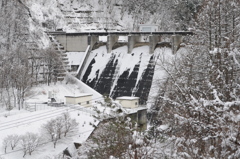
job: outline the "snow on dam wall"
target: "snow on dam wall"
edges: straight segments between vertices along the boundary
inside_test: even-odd
[[[128,53],[127,46],[123,46],[113,50],[112,53],[107,53],[107,49],[106,46],[102,46],[97,49],[92,50],[89,57],[83,70],[82,76],[78,77],[85,83],[97,91],[102,94],[107,94],[114,98],[121,96],[135,96],[140,97],[140,104],[145,104],[148,99],[151,88],[153,82],[154,76],[160,72],[156,69],[156,60],[163,51],[159,48],[155,50],[154,54],[149,54],[149,46],[141,46],[133,49],[131,54]],[[168,54],[172,54],[172,50],[169,48],[165,48]]]

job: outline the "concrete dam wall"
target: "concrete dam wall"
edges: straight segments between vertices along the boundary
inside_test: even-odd
[[[104,95],[109,95],[114,98],[121,96],[133,96],[140,97],[140,104],[146,104],[152,94],[151,93],[154,76],[159,76],[157,72],[160,68],[156,69],[156,62],[161,54],[175,55],[181,44],[185,35],[192,35],[192,32],[117,32],[81,32],[77,33],[55,32],[47,32],[53,37],[62,45],[66,52],[85,52],[85,58],[81,60],[83,61],[79,66],[77,73],[77,77],[89,86]],[[106,37],[107,41],[100,41],[100,37]],[[164,73],[160,70],[160,78],[162,78]],[[120,40],[120,36],[125,38],[124,42]]]
[[[135,96],[140,97],[140,104],[145,104],[148,99],[150,91],[152,86],[154,75],[160,75],[156,69],[156,61],[160,54],[172,54],[172,49],[167,47],[163,48],[156,48],[153,54],[149,54],[149,46],[145,46],[135,47],[129,55],[128,51],[127,46],[123,46],[113,50],[111,54],[107,53],[107,46],[102,46],[97,49],[92,50],[81,75],[80,79],[85,83],[97,91],[102,94],[110,95],[114,99],[120,96]]]

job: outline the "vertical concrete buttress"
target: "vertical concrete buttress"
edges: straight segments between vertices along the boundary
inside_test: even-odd
[[[147,128],[147,109],[148,108],[139,110],[136,112],[129,114],[127,114],[127,117],[130,117],[132,122],[135,123],[135,121],[138,125],[138,128],[142,131],[146,130]]]
[[[131,53],[133,49],[135,44],[138,42],[140,42],[141,38],[141,36],[135,36],[129,35],[128,38],[128,53]]]
[[[91,51],[93,47],[99,40],[99,36],[89,35],[88,38],[88,45],[90,45],[90,47],[89,51]]]
[[[161,41],[161,37],[159,36],[150,35],[149,38],[149,52],[150,54],[154,53],[155,48],[157,44],[157,43]]]
[[[117,42],[118,42],[118,40],[119,36],[115,35],[108,35],[107,38],[107,53],[111,53],[113,45]]]
[[[179,47],[179,46],[182,42],[182,36],[180,35],[172,35],[172,51],[174,55],[176,52]]]
[[[147,128],[147,109],[142,109],[144,110],[140,110],[137,112],[138,116],[138,125],[140,126],[141,130],[146,130]]]

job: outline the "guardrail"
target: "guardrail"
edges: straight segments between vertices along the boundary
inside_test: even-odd
[[[191,31],[172,31],[150,32],[119,32],[115,31],[117,32],[81,32],[69,33],[61,31],[50,31],[46,33],[49,33],[47,34],[56,35],[66,35],[79,36],[84,35],[82,36],[87,35],[96,35],[100,36],[115,35],[123,36],[134,35],[192,35],[195,33]]]

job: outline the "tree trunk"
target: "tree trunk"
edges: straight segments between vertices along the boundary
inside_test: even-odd
[[[54,146],[55,149],[56,147],[57,140],[53,142]]]
[[[24,151],[23,159],[25,157],[26,153],[26,151]]]

